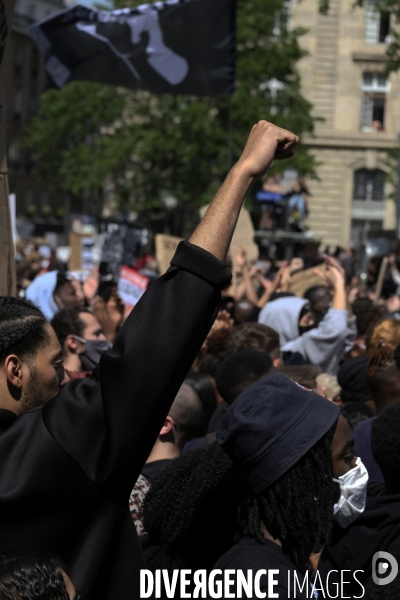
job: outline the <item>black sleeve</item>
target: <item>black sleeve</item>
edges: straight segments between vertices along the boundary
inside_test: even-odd
[[[166,274],[153,283],[135,307],[119,333],[111,351],[102,356],[100,363],[92,377],[68,382],[56,397],[43,407],[43,417],[46,427],[57,443],[86,473],[94,482],[116,497],[127,498],[151,450],[174,398],[193,362],[216,316],[220,301],[220,290],[230,281],[231,273],[223,264],[208,252],[187,242],[181,242]]]

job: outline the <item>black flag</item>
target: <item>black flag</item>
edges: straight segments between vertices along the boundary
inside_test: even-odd
[[[209,95],[232,94],[234,90],[235,68],[235,0],[168,0],[161,2],[108,12],[95,10],[79,5],[61,12],[30,27],[30,34],[44,56],[48,73],[57,87],[74,80],[86,80],[136,89],[143,89],[158,93],[168,93],[194,95]]]

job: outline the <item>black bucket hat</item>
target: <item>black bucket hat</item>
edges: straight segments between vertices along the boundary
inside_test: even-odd
[[[282,476],[306,454],[337,422],[340,412],[336,405],[316,393],[293,382],[281,373],[276,373],[263,378],[250,386],[236,399],[221,420],[216,437],[219,444],[238,467],[246,478],[253,493],[257,494],[267,488]]]

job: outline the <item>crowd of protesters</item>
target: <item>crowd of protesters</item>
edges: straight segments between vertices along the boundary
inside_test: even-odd
[[[243,248],[233,249],[234,256],[227,256],[238,215],[249,185],[266,174],[274,158],[290,158],[299,139],[295,135],[262,121],[252,131],[242,155],[188,242],[181,242],[166,274],[156,278],[127,318],[114,281],[103,281],[95,271],[83,283],[69,276],[63,263],[44,259],[35,246],[20,245],[18,263],[19,297],[0,297],[0,600],[45,599],[127,600],[140,597],[140,570],[172,572],[177,569],[231,574],[231,595],[210,597],[235,597],[240,573],[261,572],[258,589],[269,598],[400,598],[399,578],[384,586],[373,580],[373,556],[385,551],[400,561],[400,327],[396,255],[391,256],[382,292],[372,275],[365,284],[357,279],[352,252],[316,254],[311,264],[298,257],[289,263],[270,261],[250,263]],[[299,296],[291,292],[294,279],[308,266],[317,280]],[[178,586],[172,595],[163,589],[158,597],[183,597]],[[295,577],[308,583],[301,589],[290,589]],[[273,586],[268,571],[276,572]],[[332,596],[332,584],[340,591]]]

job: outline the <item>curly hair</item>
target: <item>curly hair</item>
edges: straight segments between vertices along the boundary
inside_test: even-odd
[[[31,556],[23,557],[4,557],[0,558],[0,600],[69,600],[69,595],[67,591],[62,572],[64,568],[60,560],[52,558],[43,559],[45,558]]]
[[[380,372],[382,368],[387,366],[388,363],[394,359],[394,352],[396,347],[400,342],[400,323],[397,319],[391,318],[386,318],[374,328],[367,342],[367,358],[368,364],[367,371],[369,377],[372,377]]]
[[[165,568],[169,569],[182,568],[203,569],[212,568],[218,558],[232,546],[238,531],[237,517],[237,509],[246,496],[246,485],[243,481],[239,472],[218,444],[214,443],[206,448],[183,454],[152,481],[152,485],[142,505],[143,522],[147,535],[140,537],[147,564],[150,569]],[[209,544],[211,536],[213,541]]]
[[[266,541],[260,525],[262,521],[274,539],[279,539],[284,550],[292,546],[307,545],[320,552],[321,547],[329,543],[332,531],[332,507],[338,500],[340,493],[338,484],[333,482],[331,437],[329,433],[322,438],[288,471],[278,480],[261,493],[251,497],[243,504],[239,512],[240,536],[252,538],[262,544]]]
[[[24,360],[32,359],[40,349],[50,342],[50,338],[46,329],[47,321],[41,311],[26,301],[17,298],[5,296],[0,296],[0,364],[2,364],[8,355],[15,354]]]

